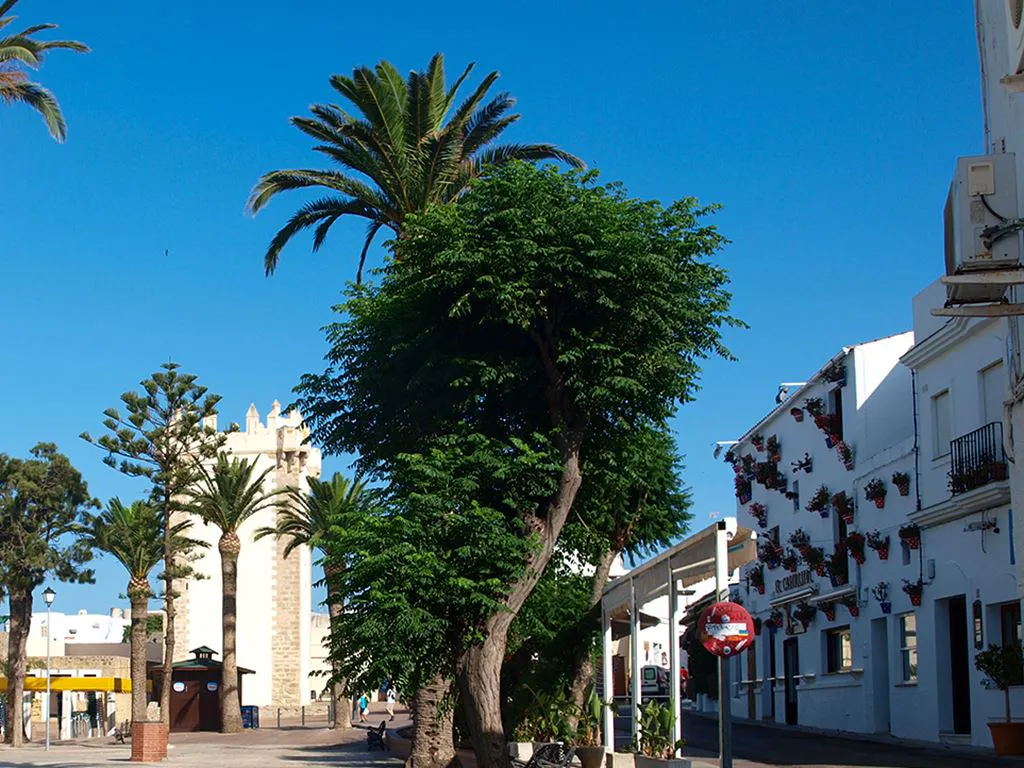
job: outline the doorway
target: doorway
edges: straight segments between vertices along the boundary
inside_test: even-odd
[[[769,676],[766,682],[766,686],[769,696],[769,703],[768,710],[770,714],[769,719],[774,722],[776,719],[776,701],[775,697],[777,672],[775,648],[776,635],[775,631],[771,631],[765,630],[768,635],[769,641],[766,646],[767,647],[768,659],[767,667]]]
[[[797,692],[799,669],[799,663],[798,642],[797,638],[789,638],[783,642],[783,659],[785,682],[785,723],[791,725],[796,725],[798,721]]]
[[[887,619],[883,617],[872,620],[871,625],[873,708],[873,728],[875,733],[889,733],[891,728],[890,709],[890,685],[889,662],[890,658],[887,629]]]
[[[756,673],[756,655],[753,648],[751,647],[746,650],[747,664],[747,674],[748,710],[747,715],[749,720],[755,720],[757,716],[757,707],[755,687]]]
[[[971,734],[970,674],[968,641],[969,629],[965,595],[949,599],[949,634],[951,671],[950,684],[952,699],[952,715],[953,733],[958,734]]]

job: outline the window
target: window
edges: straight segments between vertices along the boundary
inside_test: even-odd
[[[843,439],[843,419],[842,394],[843,388],[837,387],[829,392],[829,411],[834,417],[832,427],[835,436],[839,439]]]
[[[936,458],[950,454],[950,445],[952,438],[952,418],[950,393],[948,389],[932,397],[933,445],[933,456]]]
[[[1021,609],[1021,602],[1016,601],[999,606],[1000,630],[1000,644],[1005,645],[1024,641],[1022,636]],[[1019,677],[1011,684],[1016,685],[1024,685],[1024,679]]]
[[[901,681],[905,683],[916,683],[918,676],[917,670],[918,664],[916,641],[917,636],[916,629],[916,614],[909,613],[898,616],[900,663]]]
[[[825,631],[827,673],[849,672],[852,668],[852,638],[850,628],[846,626]]]
[[[791,496],[792,499],[794,512],[800,512],[801,510],[799,491],[799,481],[795,479],[792,483]]]
[[[780,543],[780,531],[779,526],[775,526],[769,530],[767,534],[769,539],[778,547]]]
[[[1008,380],[1002,361],[998,361],[979,372],[979,388],[981,395],[981,424],[985,425],[994,422],[1002,422],[1003,410],[1003,401],[1007,398]]]
[[[902,561],[902,565],[906,566],[910,565],[911,559],[911,550],[909,546],[906,541],[901,540],[900,542]]]

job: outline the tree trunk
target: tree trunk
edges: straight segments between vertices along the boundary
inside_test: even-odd
[[[347,681],[337,680],[332,684],[332,703],[334,710],[334,718],[331,728],[346,730],[352,728],[351,718],[352,708],[351,701],[346,694]],[[336,666],[333,661],[333,651],[334,645],[333,634],[343,608],[337,586],[328,570],[331,566],[325,565],[325,578],[327,582],[327,596],[330,620],[332,669],[332,677],[337,674]]]
[[[548,505],[543,519],[535,519],[532,531],[540,538],[540,545],[530,556],[522,576],[512,584],[502,606],[484,625],[484,641],[464,653],[459,664],[458,681],[478,768],[508,768],[508,755],[501,713],[500,673],[507,646],[508,631],[519,610],[534,589],[550,559],[582,481],[580,462],[580,446],[583,430],[565,428],[561,439],[562,471],[558,491]]]
[[[411,703],[413,722],[413,737],[409,757],[406,762],[406,768],[445,768],[457,764],[453,738],[454,716],[454,708],[450,703],[445,701],[451,688],[452,680],[438,676],[417,691]]]
[[[31,623],[32,607],[32,590],[12,586],[9,590],[8,601],[10,611],[8,657],[9,672],[7,702],[6,742],[15,747],[22,747],[24,740],[23,705],[25,680],[27,663],[26,646]],[[46,632],[50,632],[49,625]]]
[[[611,566],[621,551],[610,548],[602,554],[595,566],[595,571],[592,578],[592,592],[589,603],[589,616],[581,626],[592,633],[596,629],[600,632],[600,605],[603,589],[607,582]],[[573,660],[570,688],[570,701],[575,704],[577,711],[582,707],[587,690],[594,678],[591,643],[581,642]],[[574,714],[570,716],[571,726],[575,729],[578,719]]]
[[[164,598],[165,613],[164,622],[164,655],[161,678],[160,699],[160,718],[164,726],[170,729],[170,703],[172,684],[175,643],[175,598],[173,588],[173,574],[175,565],[172,534],[172,511],[170,494],[165,492],[164,497],[164,569],[165,573]]]
[[[222,535],[219,544],[222,568],[222,677],[220,691],[221,718],[222,722],[221,733],[237,733],[243,730],[241,717],[236,654],[237,594],[237,561],[239,550],[239,540],[237,534],[229,530]]]
[[[146,656],[149,585],[144,591],[140,590],[134,579],[129,584],[129,595],[131,602],[131,631],[130,640],[132,693],[131,698],[132,722],[143,722],[147,720],[147,660]]]

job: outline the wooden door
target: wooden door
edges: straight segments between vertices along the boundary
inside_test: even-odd
[[[202,688],[199,693],[199,730],[216,732],[221,730],[221,721],[219,701],[219,677],[212,674],[200,682]]]
[[[199,696],[202,681],[193,679],[175,680],[172,685],[171,698],[171,717],[170,730],[175,732],[200,730],[200,715]]]

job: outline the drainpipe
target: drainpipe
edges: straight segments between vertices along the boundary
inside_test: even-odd
[[[922,507],[920,488],[919,449],[919,439],[918,398],[917,394],[916,377],[916,371],[911,368],[912,382],[912,403],[914,434],[913,455],[914,453],[914,484],[916,500],[916,510],[920,511]]]

